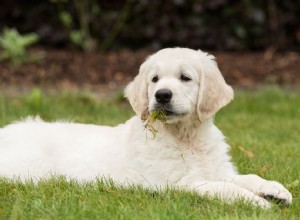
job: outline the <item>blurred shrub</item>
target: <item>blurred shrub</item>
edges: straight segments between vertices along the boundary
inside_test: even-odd
[[[38,88],[34,88],[30,91],[32,92],[25,97],[26,105],[27,105],[29,109],[31,114],[34,115],[41,113],[44,109],[43,108],[43,98],[42,91]]]
[[[271,47],[275,49],[299,49],[300,36],[299,19],[300,8],[298,0],[268,0],[264,1],[256,0],[167,0],[161,1],[139,0],[89,0],[85,1],[75,0],[50,0],[46,1],[30,0],[25,2],[20,0],[2,0],[0,4],[0,20],[9,26],[14,25],[23,32],[33,31],[38,33],[41,37],[41,43],[52,46],[65,47],[74,43],[84,49],[89,47],[94,48],[97,44],[102,49],[126,47],[136,48],[145,47],[158,48],[168,46],[184,46],[208,49],[229,49],[233,50],[250,49],[265,49]],[[90,40],[94,43],[89,46],[83,46]]]
[[[64,27],[65,27],[67,32],[69,32],[69,39],[71,43],[80,47],[86,51],[93,51],[96,49],[97,45],[96,41],[93,37],[90,32],[91,20],[92,15],[97,15],[99,11],[96,1],[90,0],[85,1],[77,0],[48,0],[57,7],[58,15],[59,19]],[[72,15],[70,10],[68,11],[68,5],[74,6],[72,11],[73,13]],[[76,18],[78,22],[78,27],[76,27],[75,22]]]
[[[7,59],[14,65],[18,65],[24,63],[24,62],[33,61],[34,56],[29,56],[27,52],[27,47],[37,42],[38,40],[38,35],[33,33],[28,34],[24,35],[20,35],[17,30],[5,28],[1,34],[0,37],[0,47],[2,48],[0,56],[0,60],[4,60]]]

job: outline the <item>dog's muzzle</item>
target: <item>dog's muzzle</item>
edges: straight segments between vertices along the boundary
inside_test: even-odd
[[[170,104],[173,95],[172,91],[168,89],[159,89],[155,94],[156,102],[157,102],[155,106],[154,110],[163,110],[167,116],[174,115],[174,111],[173,113],[171,102]]]

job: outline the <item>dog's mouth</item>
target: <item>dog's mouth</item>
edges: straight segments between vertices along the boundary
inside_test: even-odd
[[[161,114],[163,114],[167,117],[173,116],[177,114],[173,111],[165,109],[156,109],[153,111],[159,111],[163,113]]]
[[[181,116],[185,115],[184,113],[180,113],[176,111],[168,104],[169,105],[156,105],[153,110],[150,111],[153,112],[160,112],[167,118],[171,118],[179,116]]]

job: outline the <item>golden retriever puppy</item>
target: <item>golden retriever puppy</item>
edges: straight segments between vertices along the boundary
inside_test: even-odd
[[[233,90],[225,81],[220,72],[213,56],[201,51],[184,48],[168,48],[159,51],[151,56],[141,65],[139,73],[125,90],[125,94],[137,115],[122,124],[115,127],[58,122],[49,123],[37,118],[31,118],[12,124],[0,129],[0,175],[9,178],[33,179],[37,181],[41,178],[45,179],[53,175],[61,175],[82,181],[94,180],[98,177],[111,178],[119,184],[137,184],[147,187],[157,187],[161,189],[167,186],[195,191],[201,196],[219,197],[225,201],[229,202],[241,199],[264,208],[270,207],[269,198],[274,198],[288,205],[292,203],[292,196],[286,188],[278,182],[265,180],[255,175],[240,175],[231,162],[228,154],[229,146],[225,141],[222,132],[213,124],[213,118],[217,111],[229,103],[233,98]],[[155,120],[150,118],[157,112],[163,113]]]

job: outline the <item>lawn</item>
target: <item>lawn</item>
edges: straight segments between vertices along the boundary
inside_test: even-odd
[[[153,190],[144,190],[136,186],[125,189],[119,188],[109,181],[99,180],[95,183],[80,184],[75,181],[68,182],[61,177],[47,181],[43,181],[36,185],[30,182],[26,184],[0,179],[0,219],[142,219],[298,219],[300,211],[300,116],[300,92],[283,90],[275,87],[270,87],[252,91],[237,91],[235,99],[232,103],[217,114],[215,121],[217,125],[227,137],[232,149],[233,160],[241,173],[255,173],[267,179],[273,179],[283,183],[291,192],[294,198],[292,206],[286,209],[275,204],[271,210],[262,210],[239,202],[229,205],[216,200],[198,197],[195,193],[176,191],[171,189],[161,192]],[[80,92],[62,92],[54,94],[45,94],[35,88],[31,93],[23,96],[5,95],[0,92],[0,122],[1,126],[29,115],[38,114],[46,120],[65,119],[77,122],[114,125],[124,121],[134,113],[124,99],[118,94],[109,100],[100,101],[93,95]]]

